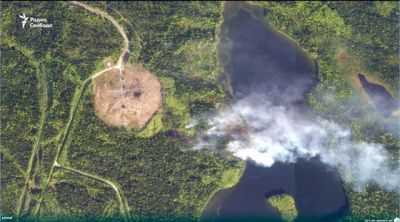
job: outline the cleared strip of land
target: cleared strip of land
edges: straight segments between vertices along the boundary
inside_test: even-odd
[[[124,40],[125,45],[124,49],[119,58],[118,62],[116,66],[122,66],[126,59],[130,51],[129,48],[130,48],[130,44],[129,39],[125,31],[121,25],[111,16],[107,14],[107,13],[100,10],[92,7],[81,2],[75,1],[70,1],[70,3],[76,5],[85,9],[91,12],[99,15],[107,19],[108,20],[115,26],[122,36]]]
[[[46,192],[54,173],[56,167],[61,167],[58,161],[58,160],[70,133],[70,130],[80,103],[82,99],[83,95],[91,81],[95,78],[103,74],[112,69],[118,69],[121,73],[123,68],[130,51],[130,45],[129,40],[122,26],[112,17],[105,12],[92,7],[80,2],[70,1],[71,4],[76,5],[105,18],[111,22],[117,29],[121,34],[124,40],[125,45],[123,50],[119,58],[118,63],[114,67],[110,67],[92,75],[88,78],[76,89],[72,103],[67,124],[64,129],[61,141],[57,147],[57,151],[51,168],[44,187],[40,197],[32,214],[36,215],[36,219],[39,219],[39,212]],[[91,174],[80,171],[75,170],[71,168],[62,167],[63,168],[89,177],[103,182],[108,184],[115,190],[121,205],[120,208],[125,220],[129,219],[129,207],[115,184],[108,180]],[[20,202],[23,204],[23,201]]]
[[[17,220],[18,221],[24,206],[27,188],[28,186],[28,182],[31,177],[33,166],[34,160],[38,153],[40,146],[41,139],[43,130],[47,117],[49,108],[48,105],[48,89],[47,85],[46,74],[44,73],[44,69],[40,69],[40,64],[36,62],[33,62],[36,68],[36,72],[38,80],[39,98],[39,102],[41,113],[39,127],[38,131],[37,131],[35,143],[33,145],[31,155],[28,163],[28,167],[25,174],[25,182],[20,197],[17,202],[16,210]],[[35,61],[31,55],[30,57],[30,61]]]
[[[123,216],[125,221],[128,221],[129,215],[128,215],[126,207],[123,200],[124,197],[123,194],[117,186],[111,181],[107,179],[88,173],[69,167],[63,166],[57,163],[55,163],[54,166],[59,168],[63,169],[82,175],[87,177],[101,182],[107,184],[112,187],[115,192],[120,205],[120,210]]]

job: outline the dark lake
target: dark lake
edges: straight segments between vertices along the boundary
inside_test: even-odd
[[[229,2],[225,4],[224,19],[221,32],[221,41],[219,47],[219,54],[232,88],[234,99],[239,99],[254,92],[266,95],[273,104],[293,107],[306,118],[315,118],[306,103],[305,96],[317,82],[317,73],[314,62],[289,38],[275,30],[264,21],[263,10],[245,3]],[[237,185],[229,189],[219,191],[211,198],[204,211],[202,219],[206,221],[251,221],[280,221],[280,217],[272,206],[268,205],[266,199],[271,195],[279,193],[287,193],[293,196],[299,216],[296,221],[333,221],[348,211],[348,201],[342,185],[341,179],[336,170],[325,165],[317,157],[309,160],[300,160],[296,163],[276,163],[270,167],[259,166],[249,160],[243,175]]]
[[[373,83],[367,80],[367,79],[364,74],[358,73],[358,77],[362,86],[366,93],[373,103],[377,111],[383,115],[388,116],[393,112],[398,109],[400,105],[398,101],[390,94],[386,88],[378,84]]]

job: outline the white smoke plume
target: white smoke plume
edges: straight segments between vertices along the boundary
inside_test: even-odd
[[[318,155],[322,162],[334,167],[339,167],[341,173],[344,180],[353,184],[356,188],[361,189],[371,181],[388,190],[398,190],[400,185],[400,168],[391,166],[389,155],[383,145],[367,143],[353,140],[351,135],[350,130],[337,124],[318,117],[302,114],[294,108],[273,105],[261,95],[253,94],[235,102],[232,107],[221,112],[210,120],[208,129],[200,136],[199,143],[194,149],[215,149],[217,141],[224,137],[228,139],[226,149],[243,160],[251,160],[262,166],[269,167],[278,161],[283,162],[294,162],[300,158],[310,158]]]

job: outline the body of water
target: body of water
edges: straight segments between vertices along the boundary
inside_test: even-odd
[[[373,83],[367,80],[367,79],[364,74],[359,73],[358,76],[360,82],[364,90],[373,103],[375,107],[378,112],[385,116],[388,116],[398,109],[399,109],[400,103],[390,94],[386,88],[378,84]]]
[[[226,71],[226,79],[230,82],[234,100],[244,98],[252,93],[258,93],[266,96],[274,104],[294,108],[306,118],[315,118],[306,103],[305,96],[317,82],[317,76],[315,64],[291,39],[275,30],[264,19],[263,10],[247,3],[229,2],[225,4],[224,19],[221,31],[221,41],[219,47],[219,55]],[[202,218],[208,221],[234,220],[241,221],[247,220],[280,221],[280,217],[276,210],[267,203],[267,198],[271,195],[279,193],[288,193],[294,197],[299,215],[297,221],[330,221],[348,211],[348,201],[339,175],[336,170],[325,165],[317,158],[307,160],[300,160],[295,163],[276,163],[270,167],[261,167],[250,161],[246,165],[245,172],[236,186],[216,193],[207,205]]]

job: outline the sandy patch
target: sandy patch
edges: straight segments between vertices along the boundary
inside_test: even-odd
[[[162,100],[160,83],[155,76],[145,69],[139,66],[125,66],[124,70],[120,76],[120,69],[114,69],[110,70],[98,77],[94,79],[94,102],[96,113],[100,118],[111,126],[122,127],[129,129],[134,127],[143,128],[146,124],[161,107]]]

